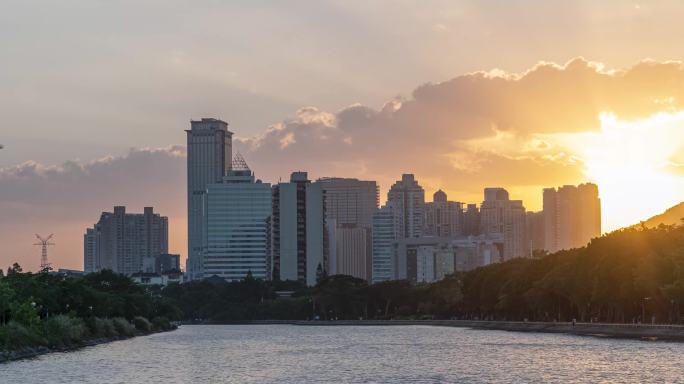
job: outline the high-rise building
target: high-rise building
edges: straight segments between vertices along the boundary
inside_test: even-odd
[[[378,207],[378,187],[376,181],[366,181],[350,178],[321,178],[316,181],[316,184],[320,184],[325,195],[326,218],[336,220],[338,226],[342,226],[350,224],[369,229],[372,225],[372,217],[374,212]]]
[[[273,187],[272,232],[272,273],[274,279],[285,280],[297,280],[305,283],[310,286],[315,285],[318,279],[325,273],[327,246],[327,236],[325,228],[325,206],[324,196],[321,184],[309,182],[307,172],[293,172],[289,183],[279,183]]]
[[[476,204],[468,204],[466,210],[464,214],[464,235],[470,235],[472,236],[479,235],[481,230],[480,216],[480,212]]]
[[[441,237],[456,236],[461,236],[464,232],[464,216],[462,203],[447,200],[447,195],[443,191],[439,190],[433,194],[433,202],[425,203],[425,224],[423,234],[426,236],[437,236]]]
[[[371,229],[352,224],[348,224],[338,225],[333,221],[326,221],[329,229],[329,241],[330,245],[329,258],[329,274],[332,275],[338,274],[347,275],[370,281],[371,277],[372,262],[371,247]]]
[[[270,251],[270,224],[272,204],[271,185],[255,179],[254,174],[238,154],[232,168],[223,178],[222,183],[208,184],[206,192],[203,235],[205,236],[201,256],[200,270],[196,272],[196,277],[206,277],[217,276],[229,281],[243,280],[250,272],[254,278],[265,279],[270,277],[269,265]]]
[[[501,234],[503,238],[504,249],[503,250],[503,261],[515,258],[528,256],[528,243],[526,231],[526,214],[525,209],[521,200],[510,200],[508,192],[502,188],[485,188],[484,194],[485,198],[480,207],[481,227],[482,234],[487,235]]]
[[[203,118],[198,121],[191,121],[191,129],[187,131],[187,193],[188,201],[187,205],[188,211],[188,255],[186,269],[188,279],[196,279],[195,272],[201,268],[201,255],[204,236],[202,232],[203,226],[203,216],[204,200],[208,184],[221,183],[224,174],[231,168],[232,152],[232,132],[228,131],[228,124],[221,120],[210,118]]]
[[[344,274],[368,280],[371,278],[371,233],[373,212],[378,208],[378,189],[376,181],[362,181],[357,179],[343,178],[321,178],[314,184],[320,184],[325,196],[325,213],[329,236],[329,260],[328,273],[333,274]]]
[[[599,197],[598,186],[594,184],[589,183],[576,186],[568,185],[556,189],[550,188],[544,189],[543,200],[543,208],[545,232],[545,249],[550,252],[585,246],[592,238],[600,236],[601,232],[601,205]]]
[[[99,232],[92,228],[88,228],[84,236],[84,272],[89,273],[100,270],[99,261],[97,254],[97,240]]]
[[[375,283],[392,280],[394,279],[395,271],[395,244],[401,231],[401,225],[398,214],[396,213],[392,202],[388,202],[387,204],[376,211],[373,216],[372,239],[372,282]]]
[[[168,253],[168,219],[153,212],[153,207],[144,207],[144,214],[136,214],[126,213],[126,208],[122,206],[115,206],[113,212],[103,212],[98,222],[91,228],[87,229],[84,238],[84,271],[89,272],[94,272],[105,269],[109,269],[119,273],[130,275],[144,270],[145,264],[159,255]]]
[[[538,212],[527,212],[526,217],[527,233],[529,244],[529,249],[532,253],[536,251],[543,251],[545,248],[545,220],[543,211]]]
[[[425,206],[424,190],[415,179],[413,174],[403,174],[401,180],[392,185],[388,193],[388,197],[387,201],[392,203],[395,214],[397,214],[400,222],[400,227],[399,238],[418,237],[422,236],[424,227],[424,212]]]

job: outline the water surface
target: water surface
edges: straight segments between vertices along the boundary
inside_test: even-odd
[[[371,327],[268,325],[218,326],[184,326],[173,332],[152,335],[85,348],[74,352],[55,353],[28,360],[0,364],[0,383],[320,383],[644,383],[667,383],[684,382],[684,344],[677,343],[606,339],[565,335],[472,330],[462,328],[419,326],[375,326]]]

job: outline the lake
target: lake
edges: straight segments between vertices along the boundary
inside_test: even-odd
[[[463,328],[420,326],[303,326],[288,325],[186,325],[175,331],[114,342],[69,352],[48,354],[33,359],[0,364],[0,383],[349,383],[593,383],[608,382],[661,383],[684,382],[684,344],[678,343],[606,339],[565,335],[472,330]]]

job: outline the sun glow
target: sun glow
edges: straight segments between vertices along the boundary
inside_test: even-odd
[[[577,134],[569,143],[577,155],[582,159],[586,176],[589,180],[598,184],[602,201],[603,230],[608,231],[639,222],[659,213],[684,200],[684,172],[679,171],[684,143],[684,110],[677,113],[657,114],[643,120],[633,121],[622,121],[612,114],[604,114],[600,116],[601,128],[599,132]]]

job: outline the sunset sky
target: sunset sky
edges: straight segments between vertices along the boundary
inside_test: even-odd
[[[127,205],[132,212],[151,204],[171,221],[171,251],[185,255],[185,132],[191,119],[216,116],[229,122],[238,148],[258,177],[270,183],[287,178],[292,170],[308,170],[311,177],[336,176],[378,180],[382,199],[391,183],[407,172],[414,173],[429,196],[440,187],[454,200],[480,203],[484,186],[503,186],[530,210],[541,210],[542,188],[591,181],[599,184],[605,231],[636,223],[684,200],[684,22],[684,3],[677,1],[413,1],[297,1],[63,0],[2,0],[0,6],[0,132],[0,250],[0,268],[16,261],[33,270],[40,264],[40,250],[33,245],[35,233],[55,233],[56,246],[49,253],[55,266],[82,269],[82,232],[115,205]]]

